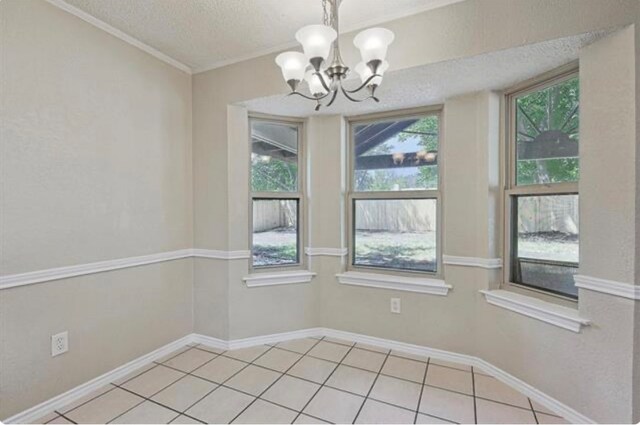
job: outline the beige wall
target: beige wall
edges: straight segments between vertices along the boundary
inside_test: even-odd
[[[192,236],[191,77],[58,8],[40,0],[7,0],[0,2],[1,102],[2,126],[0,136],[0,274],[10,274],[162,252],[192,247]],[[5,418],[45,400],[192,332],[193,260],[186,259],[8,289],[0,291],[0,418]],[[53,359],[50,354],[50,335],[68,330],[70,351]]]
[[[478,290],[498,287],[500,273],[456,266],[445,267],[445,280],[454,287],[447,297],[339,285],[333,275],[345,269],[344,259],[333,257],[315,257],[308,268],[318,274],[310,286],[319,288],[318,322],[297,307],[310,304],[314,293],[306,286],[261,288],[255,297],[240,279],[248,273],[248,264],[233,262],[228,274],[230,339],[318,325],[481,356],[595,420],[632,421],[632,352],[635,306],[631,301],[582,290],[579,312],[594,323],[579,335],[488,305]],[[395,70],[499,50],[605,28],[621,28],[638,20],[637,1],[552,1],[471,0],[385,24],[397,34],[389,59]],[[246,162],[234,162],[230,150],[238,151],[233,139],[226,108],[247,100],[287,92],[273,61],[274,55],[269,55],[194,76],[195,223],[196,242],[223,249],[248,249],[245,216],[229,205],[236,196],[246,196],[228,179],[236,179]],[[444,254],[489,258],[502,256],[502,216],[500,198],[500,119],[499,96],[492,93],[478,93],[447,100],[444,107],[444,195]],[[337,248],[344,246],[344,127],[340,117],[309,118],[310,187],[309,246]],[[635,196],[629,192],[635,190],[635,130],[624,117],[619,135],[625,156],[620,173],[631,180],[622,185],[625,195],[588,191],[589,203],[609,199],[608,208],[594,207],[585,228],[608,230],[600,224],[624,211],[629,216],[617,223],[614,233],[629,241],[635,233]],[[584,65],[596,79],[605,78],[600,69],[615,65],[616,70],[606,79],[619,90],[629,90],[633,102],[635,67],[630,72],[627,64],[637,56],[635,46],[629,46],[629,35],[636,36],[633,27],[590,49]],[[632,240],[631,251],[606,264],[608,256],[602,256],[583,269],[585,274],[632,283],[636,272]],[[581,102],[593,103],[594,107],[629,108],[627,92],[623,106],[610,104],[615,96],[601,93],[600,85]],[[586,139],[595,154],[595,139],[608,138],[605,127],[594,124],[593,134]],[[389,314],[389,297],[402,298],[402,315]],[[343,35],[346,61],[356,60],[351,44],[352,34]],[[219,185],[226,186],[221,200],[210,187]],[[429,40],[416,50],[415,40]],[[205,277],[195,274],[196,287]],[[602,178],[602,169],[590,177]],[[238,240],[226,231],[243,235]],[[218,308],[224,301],[209,305]],[[322,148],[314,143],[321,138]],[[611,176],[610,183],[621,181]]]
[[[0,1],[2,68],[2,197],[0,270],[4,274],[194,247],[225,250],[248,250],[248,166],[247,111],[237,105],[243,101],[287,92],[272,54],[190,77],[40,0]],[[637,365],[640,356],[637,302],[581,290],[580,313],[594,322],[579,335],[488,305],[478,290],[498,287],[499,273],[447,265],[444,279],[454,287],[447,297],[339,285],[333,275],[345,269],[344,258],[315,256],[307,265],[317,275],[311,284],[247,288],[241,278],[249,273],[248,260],[181,260],[0,291],[2,398],[0,417],[7,417],[192,331],[215,337],[231,339],[323,326],[479,356],[596,420],[628,422],[639,419]],[[591,235],[581,251],[583,274],[637,283],[637,152],[637,49],[638,31],[631,27],[586,49],[582,56],[583,115],[595,117],[582,131],[583,178],[581,191],[583,234]],[[471,0],[388,23],[397,36],[389,58],[395,70],[479,54],[580,33],[640,22],[637,0]],[[444,254],[489,258],[501,255],[499,189],[499,96],[486,92],[446,100],[444,107],[443,173]],[[338,248],[345,246],[345,124],[340,116],[308,119],[308,246]],[[70,333],[71,352],[56,358],[49,357],[49,336],[66,328]],[[350,33],[343,35],[346,61],[356,60]],[[389,314],[389,297],[402,299],[402,315]],[[609,140],[614,125],[616,150],[603,151],[601,140]],[[619,165],[612,171],[595,158],[600,154]],[[611,184],[623,192],[611,194]]]

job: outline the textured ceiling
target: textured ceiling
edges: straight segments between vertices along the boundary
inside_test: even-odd
[[[286,48],[295,41],[294,34],[301,26],[322,22],[322,0],[108,0],[64,0],[70,5],[100,20],[191,68],[196,72]],[[341,32],[366,27],[462,0],[344,0],[340,10]]]
[[[318,112],[314,112],[314,103],[299,97],[279,95],[242,102],[250,111],[287,116],[307,116],[321,114],[340,114],[351,116],[375,112],[437,104],[450,97],[483,90],[497,90],[506,88],[577,59],[580,48],[605,35],[605,32],[594,32],[490,53],[468,58],[436,63],[387,73],[377,93],[381,103],[376,103],[370,100],[362,103],[352,103],[340,95],[333,105]],[[346,82],[345,86],[354,87],[358,81],[352,80]],[[288,89],[283,81],[283,93]]]

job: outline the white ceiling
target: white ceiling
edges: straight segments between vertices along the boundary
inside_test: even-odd
[[[301,26],[322,22],[322,0],[89,0],[49,0],[52,4],[57,4],[72,12],[76,8],[177,61],[197,72],[287,48],[295,42],[294,34]],[[341,32],[358,29],[460,1],[456,0],[344,0],[340,10]]]
[[[352,103],[339,94],[335,103],[330,107],[314,113],[315,103],[296,96],[278,95],[246,101],[241,103],[251,111],[276,115],[300,117],[321,114],[340,114],[350,116],[383,111],[438,104],[451,97],[483,90],[498,90],[507,88],[577,59],[580,49],[607,34],[604,32],[593,32],[485,54],[473,57],[436,63],[387,73],[376,94],[380,99],[380,104],[370,100],[360,103]],[[358,81],[352,79],[346,82],[345,86],[354,87]],[[288,89],[283,81],[283,94]]]

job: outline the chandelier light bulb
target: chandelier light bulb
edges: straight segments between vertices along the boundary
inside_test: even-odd
[[[361,62],[356,65],[355,70],[359,75],[363,84],[373,75],[373,72],[369,66],[364,62]],[[386,70],[388,69],[389,65],[387,61],[383,61],[379,66],[377,70],[378,77],[374,77],[368,84],[368,86],[374,85],[379,86],[382,81],[382,77]]]
[[[395,36],[393,32],[384,28],[370,28],[359,33],[354,39],[353,43],[360,51],[364,63],[367,63],[373,60],[385,61],[388,46],[393,42]]]
[[[315,70],[308,70],[305,75],[305,79],[309,87],[310,93],[314,96],[321,96],[327,93],[327,91],[319,78],[324,78],[316,74]],[[322,75],[322,70],[319,74]]]
[[[281,68],[282,74],[286,82],[295,81],[299,82],[303,80],[308,62],[306,57],[303,53],[297,52],[285,52],[277,56],[275,60],[277,64]]]
[[[305,54],[309,60],[316,58],[320,58],[324,61],[328,58],[333,41],[337,38],[337,32],[331,27],[323,25],[309,25],[299,29],[295,35],[296,40],[302,45]]]

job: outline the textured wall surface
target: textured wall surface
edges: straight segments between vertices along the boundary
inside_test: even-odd
[[[63,11],[41,0],[9,0],[0,2],[1,102],[2,126],[0,136],[0,274],[10,274],[176,250],[192,247],[191,77]],[[187,259],[14,288],[0,290],[0,418],[5,418],[50,398],[185,335],[192,332],[193,260]],[[70,351],[53,359],[50,354],[50,335],[68,330]]]

